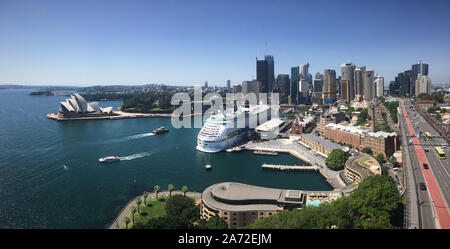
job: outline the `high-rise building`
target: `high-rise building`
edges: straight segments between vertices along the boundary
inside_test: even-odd
[[[300,65],[300,79],[304,79],[308,80],[309,72],[308,73],[309,67],[309,62],[308,62],[305,64]]]
[[[363,76],[364,71],[365,73],[366,67],[364,66],[359,66],[361,67],[357,67],[354,72],[354,85],[355,99],[360,100],[363,98],[364,93]]]
[[[204,86],[205,89],[209,88],[208,87],[208,81],[205,81]]]
[[[383,96],[384,94],[384,78],[380,76],[377,76],[375,80],[376,92],[376,97],[378,98]]]
[[[275,84],[274,66],[274,60],[273,56],[269,55],[267,55],[266,54],[265,59],[267,62],[267,68],[268,66],[267,75],[268,73],[267,80],[267,86],[268,92],[272,92]]]
[[[257,60],[257,66],[256,71],[257,69],[256,76],[257,76],[256,80],[258,80],[261,84],[260,88],[261,87],[260,91],[263,92],[267,92],[268,90],[268,78],[267,80],[268,72],[268,68],[267,61],[265,60]]]
[[[411,70],[411,81],[410,94],[415,94],[415,83],[418,78],[419,80],[419,74],[424,75],[428,75],[428,64],[424,63],[421,61],[420,60],[417,64],[413,64]]]
[[[236,84],[234,85],[233,86],[233,94],[241,93],[242,91],[242,86],[240,84]]]
[[[299,93],[298,98],[299,102],[297,103],[302,104],[308,104],[309,102],[309,90],[310,92],[309,84],[307,80],[308,79],[300,79],[299,84]]]
[[[259,95],[261,87],[261,82],[257,80],[252,80],[254,81],[244,81],[242,84],[242,93],[245,97],[248,93],[254,93],[256,96],[256,101],[259,102]]]
[[[313,104],[322,104],[323,102],[321,101],[323,86],[323,75],[319,73],[318,72],[315,76],[314,82],[313,83],[313,87],[312,100]]]
[[[275,79],[274,76],[274,63],[273,56],[269,55],[266,55],[264,60],[257,60],[257,80],[261,82],[261,92],[271,92],[273,89]]]
[[[227,89],[230,89],[231,88],[231,84],[230,80],[227,80],[227,86],[226,84]]]
[[[291,67],[290,87],[290,93],[289,100],[289,104],[297,105],[298,103],[298,96],[299,72],[299,66],[294,66],[296,67]]]
[[[341,80],[348,80],[348,97],[345,99],[349,98],[347,99],[353,100],[355,97],[355,88],[354,77],[355,65],[352,63],[343,63],[345,64],[341,64]],[[342,83],[341,81],[341,85],[342,87]]]
[[[282,96],[288,96],[290,92],[290,86],[289,75],[287,74],[279,74],[278,76],[277,74],[277,79],[276,81],[279,89]]]
[[[364,99],[367,100],[372,100],[374,96],[374,73],[372,69],[367,69],[363,74],[363,87]]]
[[[323,84],[322,97],[325,105],[326,104],[333,104],[336,99],[336,74],[335,70],[331,69],[328,69],[324,70],[324,80]]]
[[[352,99],[350,97],[350,84],[348,79],[341,79],[340,82],[340,99],[343,100],[344,100],[349,103]]]
[[[422,93],[431,94],[431,81],[428,75],[423,75],[419,74],[418,77],[418,78],[415,83],[415,96],[417,96]]]

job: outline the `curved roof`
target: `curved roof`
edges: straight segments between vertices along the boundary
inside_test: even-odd
[[[99,107],[98,102],[93,102],[89,103],[79,94],[75,94],[70,96],[70,98],[66,99],[66,101],[60,103],[63,110],[64,111],[82,113],[92,112],[96,112],[111,113],[112,111],[112,107],[102,108]]]

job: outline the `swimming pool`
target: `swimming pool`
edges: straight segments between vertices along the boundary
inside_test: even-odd
[[[319,206],[321,203],[321,201],[307,201],[307,206]]]

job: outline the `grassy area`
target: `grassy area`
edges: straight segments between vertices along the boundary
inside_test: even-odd
[[[134,216],[134,219],[135,223],[146,223],[149,219],[154,218],[161,217],[166,215],[165,204],[169,196],[165,195],[167,196],[158,196],[158,199],[149,197],[146,202],[147,204],[145,207],[144,203],[144,199],[142,197],[142,203],[139,208],[140,214],[136,212]],[[130,213],[128,217],[130,218],[130,223],[128,224],[128,228],[131,228],[133,224],[132,223],[133,219],[132,218],[132,214]],[[125,224],[123,224],[121,228],[125,230]],[[192,198],[196,200],[195,196],[190,198]],[[136,207],[135,205],[136,209],[137,211],[137,205]]]
[[[367,161],[371,160],[371,158],[365,158],[361,160],[358,162],[358,163],[363,166],[370,169],[370,165],[366,164]]]

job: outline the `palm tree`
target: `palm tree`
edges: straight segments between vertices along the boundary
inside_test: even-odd
[[[129,217],[125,216],[127,217],[124,217],[124,221],[126,225],[126,229],[128,229],[128,225],[130,222],[130,221]]]
[[[171,194],[174,189],[174,185],[170,184],[168,186],[169,196],[171,196]]]
[[[135,223],[134,220],[134,216],[136,212],[137,211],[135,206],[134,205],[131,209],[132,217],[132,223],[134,224]]]
[[[144,205],[146,205],[146,199],[148,196],[148,194],[145,190],[143,193],[144,201]]]
[[[186,193],[187,191],[188,193],[188,187],[187,186],[183,186],[181,190],[184,194],[185,197]]]
[[[137,202],[137,213],[139,214],[140,213],[139,208],[140,205],[142,201],[140,197],[137,197],[136,204]]]
[[[157,186],[154,186],[155,196],[156,194],[156,199],[158,199],[158,194],[160,190],[160,186],[159,185],[155,185]]]

